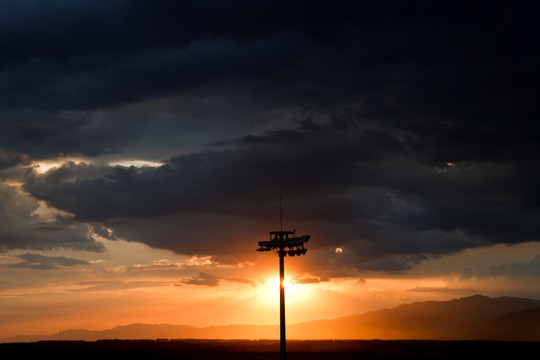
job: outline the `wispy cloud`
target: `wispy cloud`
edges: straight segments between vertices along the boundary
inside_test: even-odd
[[[12,264],[8,264],[9,267],[15,268],[19,268],[39,270],[55,270],[64,267],[71,267],[81,265],[86,265],[90,264],[87,261],[73,258],[69,258],[61,256],[54,257],[37,254],[30,253],[26,253],[15,256],[24,261]]]
[[[155,287],[170,286],[174,283],[170,282],[160,281],[130,281],[108,280],[102,281],[95,281],[81,282],[77,284],[84,287],[80,288],[70,289],[67,291],[74,292],[103,292],[110,291],[129,290],[134,289]]]
[[[181,283],[189,285],[195,285],[214,286],[218,286],[219,284],[219,278],[211,274],[206,273],[202,272],[199,272],[198,275],[188,278],[182,280]]]

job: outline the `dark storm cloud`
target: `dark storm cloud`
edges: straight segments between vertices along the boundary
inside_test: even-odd
[[[285,2],[232,2],[198,1],[181,3],[154,1],[114,2],[103,3],[87,2],[67,5],[55,2],[39,3],[34,7],[23,4],[12,4],[9,14],[13,17],[2,24],[0,43],[6,51],[0,60],[3,65],[5,97],[2,102],[3,108],[24,107],[37,107],[43,109],[76,109],[101,107],[165,94],[206,82],[235,77],[271,76],[285,71],[296,56],[290,56],[302,41],[298,37],[311,36],[329,25],[339,25],[339,21],[350,17],[347,6],[332,7],[327,4],[315,3],[310,6],[302,3],[292,4]]]
[[[282,101],[331,101],[363,95],[365,104],[380,112],[380,104],[389,105],[381,96],[391,90],[398,96],[397,101],[431,103],[437,109],[441,98],[433,98],[432,90],[444,91],[447,98],[467,103],[460,97],[474,94],[478,89],[487,90],[486,81],[499,85],[515,84],[517,74],[520,87],[511,86],[504,91],[527,95],[523,88],[535,84],[521,72],[530,70],[534,63],[524,64],[527,68],[508,67],[516,57],[535,55],[536,49],[526,50],[534,40],[535,26],[530,14],[534,12],[534,5],[516,7],[509,11],[497,4],[483,3],[435,5],[430,2],[411,4],[397,2],[280,2],[163,2],[159,1],[58,3],[53,1],[40,3],[33,7],[23,3],[13,3],[1,28],[0,43],[5,50],[0,60],[3,64],[2,108],[77,109],[91,109],[160,96],[174,92],[200,89],[205,84],[228,80],[235,84],[247,84],[264,97]],[[399,90],[411,80],[417,88],[412,98]],[[481,94],[482,101],[492,101],[490,94]],[[388,112],[403,111],[401,107],[388,108]],[[505,100],[505,93],[498,92],[498,99]],[[444,85],[454,81],[450,88]]]
[[[448,163],[437,165],[438,148],[432,145],[430,154],[418,151],[426,140],[419,134],[403,135],[400,129],[374,130],[354,121],[335,118],[332,123],[316,125],[308,121],[295,130],[281,131],[243,138],[230,148],[175,157],[159,168],[108,168],[110,174],[94,177],[78,175],[89,171],[88,165],[71,164],[39,176],[35,174],[28,178],[24,190],[57,208],[75,214],[77,220],[108,223],[120,235],[181,252],[204,253],[232,253],[241,251],[245,239],[236,237],[233,229],[237,226],[246,228],[251,237],[254,229],[240,224],[252,222],[266,224],[276,217],[275,201],[281,194],[286,200],[288,217],[312,232],[318,239],[315,247],[344,245],[351,253],[350,257],[342,257],[341,262],[356,268],[400,272],[432,256],[457,252],[466,248],[502,243],[516,243],[536,240],[539,229],[538,211],[525,203],[524,196],[533,185],[530,178],[521,177],[521,163],[510,163],[496,157],[467,163]]]
[[[39,199],[44,200],[57,208],[75,213],[78,220],[96,221],[129,217],[145,217],[168,214],[175,212],[204,212],[227,213],[231,207],[237,206],[237,212],[254,215],[252,208],[242,208],[244,203],[274,197],[280,193],[288,197],[318,194],[324,197],[326,190],[333,194],[336,189],[357,186],[374,186],[385,185],[360,176],[374,170],[379,172],[378,179],[391,176],[391,169],[377,163],[390,154],[399,153],[404,147],[394,135],[383,132],[359,129],[355,124],[350,126],[331,124],[308,130],[301,128],[296,130],[273,132],[267,135],[243,138],[235,148],[190,154],[172,158],[159,168],[96,167],[82,163],[78,165],[69,163],[40,176],[35,174],[28,177],[24,189]],[[349,215],[354,217],[361,214],[362,209],[347,208],[339,210],[345,200],[346,196],[337,200],[330,210],[325,210],[316,217],[337,219]],[[260,209],[261,215],[265,216],[270,212]],[[91,176],[92,168],[96,173]]]
[[[45,218],[39,215],[40,205],[36,199],[23,192],[19,191],[17,187],[0,183],[0,251],[7,249],[53,249],[61,247],[81,250],[98,251],[103,250],[103,245],[94,242],[88,234],[88,226],[80,223],[71,221],[69,214],[59,214],[55,213],[45,214]]]
[[[148,126],[137,126],[133,131],[127,122],[96,116],[95,111],[170,95],[189,94],[205,97],[218,94],[244,99],[245,106],[315,108],[326,113],[338,104],[356,103],[365,118],[431,133],[434,142],[447,140],[440,133],[451,133],[457,136],[482,136],[485,132],[499,134],[503,131],[512,141],[527,136],[532,140],[539,130],[530,131],[539,112],[531,106],[538,78],[536,36],[539,27],[533,16],[537,6],[531,3],[515,5],[487,2],[436,4],[429,2],[406,3],[387,1],[361,2],[240,2],[191,1],[185,2],[142,1],[24,2],[6,3],[0,27],[1,64],[0,103],[3,130],[1,134],[0,167],[8,167],[21,162],[55,156],[79,154],[91,156],[120,152],[147,130]],[[462,148],[462,157],[493,150],[500,139],[498,135],[485,150],[468,142]],[[500,127],[511,116],[524,124],[508,130]],[[448,121],[435,127],[425,123],[434,118]],[[473,127],[474,132],[462,133],[456,123]],[[507,155],[503,147],[494,150]],[[156,138],[167,132],[155,131]],[[235,121],[229,117],[222,122]]]
[[[237,229],[250,238],[274,222],[278,195],[286,198],[286,215],[317,238],[313,248],[344,246],[341,262],[348,269],[335,269],[335,273],[358,269],[402,271],[430,257],[484,245],[538,240],[540,165],[538,161],[540,130],[535,95],[538,82],[537,3],[486,2],[476,1],[457,3],[372,1],[368,2],[262,2],[163,2],[159,1],[101,2],[9,2],[0,22],[0,103],[2,127],[0,134],[0,169],[51,157],[147,154],[163,146],[177,146],[162,167],[143,169],[69,164],[43,175],[28,174],[23,189],[48,205],[75,214],[71,221],[112,228],[115,235],[184,253],[227,254],[246,250]]]
[[[0,169],[9,167],[19,163],[27,163],[31,160],[40,160],[57,157],[67,154],[81,154],[89,156],[118,152],[121,147],[121,136],[107,131],[108,129],[87,114],[79,112],[64,111],[52,113],[25,109],[0,113],[0,119],[2,126],[2,132],[0,132]]]

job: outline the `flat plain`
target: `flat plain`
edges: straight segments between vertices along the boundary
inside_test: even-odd
[[[0,344],[0,352],[4,359],[15,358],[24,358],[49,357],[56,359],[98,360],[121,359],[214,359],[222,360],[237,359],[279,359],[279,340],[177,340],[161,339],[159,340],[110,340],[88,341],[43,341],[28,343],[8,343]],[[474,359],[499,359],[518,358],[524,354],[538,353],[540,349],[540,342],[467,341],[391,340],[292,340],[287,343],[287,360],[312,359]]]

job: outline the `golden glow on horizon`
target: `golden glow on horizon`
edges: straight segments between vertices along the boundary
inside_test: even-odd
[[[7,249],[0,255],[0,266],[3,270],[0,291],[0,319],[5,326],[0,328],[0,337],[36,333],[51,334],[61,329],[78,328],[101,330],[132,323],[154,323],[184,324],[198,327],[233,324],[276,324],[279,320],[279,279],[274,258],[259,262],[221,263],[210,255],[180,255],[168,250],[153,248],[142,243],[108,239],[91,234],[106,250],[102,252],[87,252],[68,249],[34,250]],[[344,277],[320,279],[320,275],[296,272],[292,261],[285,279],[285,296],[287,304],[287,324],[320,319],[329,319],[397,306],[404,303],[431,300],[447,300],[480,293],[490,296],[499,296],[516,293],[511,286],[525,285],[511,281],[503,282],[498,278],[490,282],[479,277],[464,281],[460,277],[464,267],[471,266],[476,271],[507,262],[530,262],[540,250],[540,243],[528,243],[510,247],[497,245],[492,247],[469,250],[457,255],[427,261],[406,274],[367,274],[363,277]],[[60,262],[55,268],[42,270],[14,266],[24,260],[20,255],[27,252],[43,255],[45,260],[60,261],[64,258],[84,260],[88,263],[74,266],[65,266]],[[219,284],[211,286],[191,279],[219,279]],[[40,217],[46,218],[42,208]],[[323,251],[335,251],[334,247]]]

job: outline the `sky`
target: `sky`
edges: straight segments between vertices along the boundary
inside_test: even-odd
[[[540,298],[540,119],[535,89],[539,82],[539,5],[533,1],[239,1],[1,0],[0,25],[0,324],[0,337],[37,333],[50,334],[67,328],[104,329],[132,323],[165,323],[204,326],[226,324],[278,324],[278,255],[256,252],[257,242],[268,239],[268,231],[279,230],[281,196],[284,229],[311,235],[306,256],[286,258],[287,322],[335,318],[415,301],[446,300],[475,294]]]

